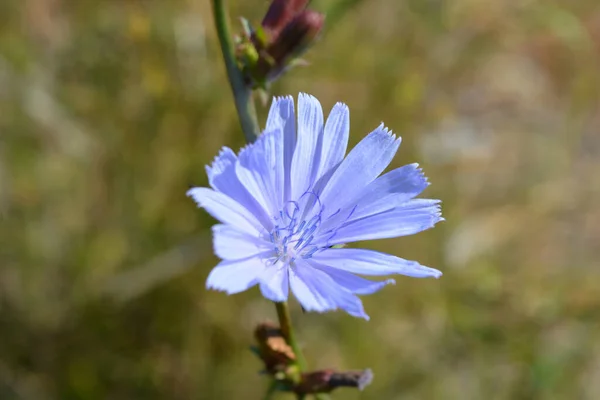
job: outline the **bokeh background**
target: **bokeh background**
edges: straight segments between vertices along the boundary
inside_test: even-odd
[[[405,139],[392,167],[419,161],[432,183],[425,196],[442,199],[446,222],[415,236],[359,244],[422,262],[445,272],[441,280],[397,279],[397,285],[363,299],[372,320],[368,323],[341,313],[303,314],[293,302],[293,317],[310,364],[315,368],[374,369],[375,381],[362,394],[348,389],[334,393],[334,399],[600,399],[600,4],[595,0],[427,0],[314,1],[311,7],[329,14],[322,40],[307,54],[311,66],[293,70],[272,88],[273,94],[313,93],[328,110],[338,100],[350,105],[352,144],[383,121]],[[230,297],[204,289],[205,277],[217,261],[212,253],[208,228],[215,222],[184,196],[189,185],[206,185],[205,167],[224,144],[238,149],[243,143],[206,0],[4,0],[0,2],[0,399],[261,399],[267,385],[258,360],[248,351],[256,322],[275,318],[274,307],[255,290]],[[231,17],[245,16],[258,23],[268,5],[266,0],[231,1]],[[258,106],[262,124],[267,108]]]

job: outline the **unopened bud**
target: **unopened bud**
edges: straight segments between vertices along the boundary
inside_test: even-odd
[[[267,48],[267,52],[273,59],[276,65],[282,65],[287,60],[298,57],[309,45],[313,43],[322,29],[324,21],[324,16],[316,11],[309,10],[305,10],[295,17],[281,32],[273,43]]]
[[[269,45],[258,62],[256,67],[255,74],[262,80],[268,82],[274,80],[289,67],[291,62],[299,57],[315,40],[323,27],[324,19],[324,15],[312,10],[304,10],[285,26],[283,30],[279,33]]]
[[[330,381],[330,386],[334,388],[339,387],[355,387],[362,391],[362,390],[372,382],[373,378],[373,374],[371,369],[367,369],[362,371],[351,371],[340,373],[335,373],[331,376]]]
[[[298,14],[303,10],[304,10],[309,0],[273,0],[261,24],[263,27],[271,37],[276,37],[283,28]]]
[[[258,343],[258,351],[261,358],[265,364],[266,370],[272,373],[283,370],[296,359],[294,352],[286,342],[279,328],[274,323],[266,322],[258,325],[255,331],[255,337]]]
[[[353,387],[362,390],[371,383],[373,376],[371,369],[367,369],[362,371],[354,371],[338,372],[331,370],[324,370],[303,374],[301,381],[294,389],[296,393],[301,394],[327,393],[339,387]]]
[[[305,9],[309,0],[273,0],[262,22],[261,26],[255,29],[243,18],[244,35],[237,37],[236,54],[239,63],[244,72],[248,85],[254,89],[266,90],[269,84],[281,75],[285,71],[293,66],[303,64],[299,58],[316,39],[323,27],[325,16],[319,12]]]

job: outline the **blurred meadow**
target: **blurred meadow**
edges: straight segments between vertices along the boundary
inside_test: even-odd
[[[361,393],[345,388],[333,393],[335,399],[600,399],[600,3],[596,0],[363,0],[314,0],[311,7],[328,15],[323,37],[306,56],[309,66],[293,70],[271,88],[274,95],[310,93],[319,98],[327,112],[337,100],[350,105],[352,145],[383,121],[404,139],[393,167],[418,161],[433,183],[422,196],[442,199],[445,222],[419,235],[359,244],[417,261],[445,272],[440,281],[397,277],[397,285],[363,298],[370,323],[341,313],[306,314],[292,301],[293,318],[311,368],[374,369],[374,383]],[[274,307],[255,289],[233,296],[205,290],[205,277],[218,260],[212,253],[209,227],[215,222],[184,195],[190,185],[207,185],[204,169],[224,144],[237,150],[243,143],[207,0],[1,0],[0,5],[0,400],[107,399],[262,399],[268,381],[258,373],[262,365],[249,350],[255,323],[276,317]],[[258,23],[268,6],[267,0],[230,1],[230,11],[235,29],[239,15]],[[258,105],[262,125],[268,108]]]

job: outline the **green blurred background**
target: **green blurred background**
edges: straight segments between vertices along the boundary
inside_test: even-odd
[[[311,7],[329,14],[322,40],[306,56],[312,65],[291,71],[271,91],[278,95],[304,91],[319,97],[327,111],[337,101],[347,102],[351,110],[352,145],[382,121],[405,139],[392,167],[419,161],[433,184],[423,195],[443,200],[446,222],[417,236],[359,244],[421,262],[445,272],[440,280],[397,279],[397,285],[364,299],[370,323],[340,313],[302,314],[297,303],[292,304],[293,317],[310,364],[315,368],[374,369],[375,382],[362,393],[347,389],[333,394],[338,399],[600,399],[600,5],[597,0],[406,0],[314,1]],[[257,374],[262,365],[248,350],[256,322],[275,318],[274,307],[254,289],[235,296],[204,290],[206,275],[218,261],[212,253],[208,228],[215,222],[184,196],[189,185],[206,185],[205,167],[224,144],[237,150],[243,142],[221,60],[207,0],[1,0],[0,13],[0,399],[261,399],[268,381]],[[268,5],[266,0],[231,1],[231,17],[245,16],[258,23]],[[267,109],[258,107],[263,125]]]

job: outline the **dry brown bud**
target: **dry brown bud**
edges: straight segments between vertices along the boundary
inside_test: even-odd
[[[373,375],[371,370],[338,372],[330,369],[307,373],[302,375],[301,382],[294,389],[296,393],[301,394],[326,393],[331,391],[339,387],[353,387],[362,390],[372,381]]]
[[[258,325],[255,331],[255,337],[258,343],[258,349],[262,360],[264,361],[267,371],[274,372],[283,370],[296,359],[296,357],[291,347],[286,342],[278,326],[270,322],[266,322]]]

